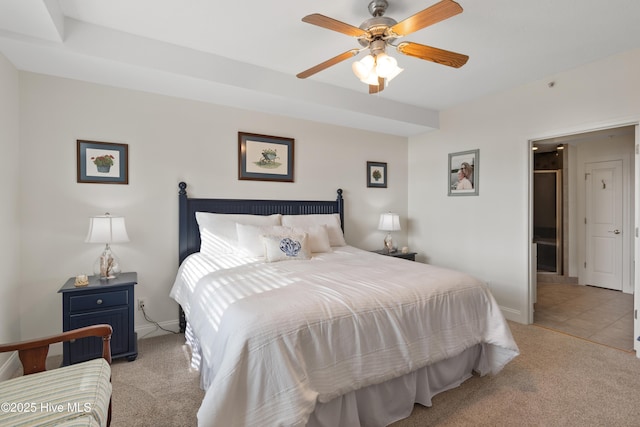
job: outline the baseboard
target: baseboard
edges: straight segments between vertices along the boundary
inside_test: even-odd
[[[520,310],[518,310],[502,306],[500,306],[500,308],[504,316],[507,320],[513,321],[519,323],[528,324],[527,320],[523,318],[522,313]]]
[[[149,338],[166,334],[171,333],[170,331],[179,332],[179,320],[170,320],[172,321],[158,322],[158,325],[152,323],[148,323],[144,325],[140,325],[136,326],[135,331],[136,331],[138,340],[145,338]],[[168,330],[167,332],[159,327],[161,327]]]
[[[0,368],[0,381],[3,381],[9,379],[14,375],[17,370],[21,368],[21,364],[17,352],[14,352],[4,364]]]

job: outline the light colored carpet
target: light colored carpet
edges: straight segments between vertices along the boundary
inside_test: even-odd
[[[395,423],[393,427],[434,426],[640,426],[640,361],[632,354],[532,325],[522,325],[510,322],[512,331],[522,353],[496,376],[473,377],[457,388],[436,396],[430,409],[417,404],[410,418]],[[204,394],[199,388],[197,374],[188,370],[188,351],[183,346],[183,337],[178,334],[139,340],[139,356],[135,362],[117,361],[113,363],[113,427],[136,426],[195,426],[197,410]]]
[[[140,427],[144,426],[163,427],[192,427],[197,425],[196,414],[205,393],[199,388],[199,374],[189,369],[190,353],[183,334],[170,334],[138,341],[138,358],[131,363],[124,359],[112,362],[112,383],[113,387],[112,408],[112,427]]]
[[[396,423],[393,427],[429,426],[640,426],[640,361],[634,354],[598,344],[558,332],[532,325],[527,326],[510,322],[510,326],[521,353],[497,375],[472,378],[457,388],[441,394],[435,397],[431,409],[416,405],[411,418]]]

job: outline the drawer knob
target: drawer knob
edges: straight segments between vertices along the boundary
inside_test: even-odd
[[[103,303],[103,300],[101,299],[99,299],[95,302],[99,305]]]

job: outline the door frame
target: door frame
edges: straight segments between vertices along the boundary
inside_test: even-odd
[[[560,138],[579,134],[631,126],[635,127],[634,155],[635,159],[633,166],[634,190],[631,196],[630,205],[634,206],[634,217],[629,223],[633,224],[634,242],[632,246],[633,254],[633,264],[640,266],[640,241],[639,235],[640,225],[640,120],[615,122],[588,129],[581,128],[575,129],[570,129],[565,132],[559,132],[528,139],[526,144],[528,164],[527,178],[527,185],[529,193],[528,202],[528,257],[529,279],[527,296],[528,300],[526,317],[530,325],[534,323],[534,304],[537,298],[537,275],[536,246],[533,242],[533,196],[534,144],[538,141],[555,138]],[[638,358],[640,358],[640,322],[638,314],[640,307],[640,267],[633,269],[632,276],[632,286],[634,290],[634,349]]]
[[[634,215],[634,267],[634,332],[634,349],[638,358],[640,358],[640,331],[640,320],[638,314],[640,307],[640,266],[640,240],[639,236],[640,222],[640,132],[640,127],[637,122],[635,125],[635,149],[634,153],[635,157],[633,177],[634,175],[635,188],[632,202],[635,206]]]

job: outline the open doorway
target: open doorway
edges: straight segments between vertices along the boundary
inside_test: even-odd
[[[533,319],[534,323],[587,339],[627,350],[634,349],[634,277],[633,262],[634,258],[635,188],[635,125],[533,141],[532,182],[532,240],[537,250],[535,278],[532,291],[534,306]]]

